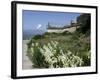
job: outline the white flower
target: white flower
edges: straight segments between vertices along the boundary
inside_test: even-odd
[[[32,47],[30,49],[32,54],[30,55],[36,54],[36,52],[34,51],[39,50],[42,56],[44,56],[45,59],[43,60],[48,63],[49,68],[55,68],[53,67],[59,68],[60,66],[61,65],[55,63],[61,62],[63,67],[69,67],[70,66],[71,67],[82,66],[83,62],[82,58],[79,57],[75,55],[70,51],[69,50],[65,51],[64,52],[62,48],[57,45],[60,44],[56,41],[50,41],[52,42],[48,42],[48,44],[44,44],[42,47],[38,44],[40,43],[35,42],[37,43],[32,43]],[[57,54],[57,56],[54,55]],[[55,66],[53,65],[56,64]]]
[[[34,47],[34,43],[32,43],[33,48]]]
[[[32,53],[34,53],[34,49],[32,47],[30,48]]]
[[[70,55],[72,54],[72,52],[68,50],[67,54]]]
[[[34,43],[36,44],[37,47],[38,45],[38,43]]]

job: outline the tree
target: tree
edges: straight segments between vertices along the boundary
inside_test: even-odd
[[[91,20],[91,15],[89,14],[81,14],[81,15],[77,17],[77,23],[80,24],[81,27],[79,29],[80,32],[85,33],[88,31],[90,33]]]

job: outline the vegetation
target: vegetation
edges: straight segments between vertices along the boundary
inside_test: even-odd
[[[81,27],[80,26],[79,31],[82,33],[86,33],[88,31],[90,35],[90,31],[91,21],[90,23],[91,19],[91,15],[89,14],[81,14],[81,15],[77,17],[77,22],[80,23]]]
[[[38,35],[32,38],[27,45],[28,47],[27,54],[32,62],[33,63],[33,67],[38,68],[56,68],[73,67],[90,66],[91,64],[91,56],[90,47],[91,49],[90,44],[90,15],[88,14],[83,14],[81,15],[77,18],[77,22],[81,23],[80,25],[81,27],[74,32],[72,33],[67,32],[59,33],[47,33],[47,32],[43,35]]]
[[[56,41],[52,41],[46,45],[41,46],[40,44],[36,43],[34,43],[32,44],[34,48],[30,48],[29,51],[30,54],[27,55],[30,56],[31,59],[34,64],[33,66],[35,67],[44,68],[58,68],[61,67],[59,68],[64,67],[62,68],[67,67],[71,67],[82,66],[83,64],[82,58],[79,57],[73,54],[71,54],[73,53],[69,51],[65,51],[60,47],[57,45],[60,44]]]

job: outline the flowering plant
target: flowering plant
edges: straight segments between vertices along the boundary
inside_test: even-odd
[[[36,43],[38,42],[34,43],[34,41],[28,49],[28,57],[29,55],[31,62],[32,60],[33,66],[33,67],[40,68],[58,68],[73,67],[79,67],[83,65],[84,61],[79,56],[75,55],[70,51],[68,50],[64,50],[60,47],[58,42],[56,41],[50,41],[50,42],[41,46],[40,43]]]

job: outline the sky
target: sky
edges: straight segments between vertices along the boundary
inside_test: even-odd
[[[76,21],[76,19],[78,15],[79,17],[80,13],[76,13],[64,12],[57,12],[45,11],[41,11],[27,10],[23,10],[22,14],[22,18],[23,30],[38,30],[36,29],[41,30],[46,30],[47,28],[47,26],[48,22],[55,25],[55,24],[63,26],[64,25],[69,25],[72,19],[75,23]]]

